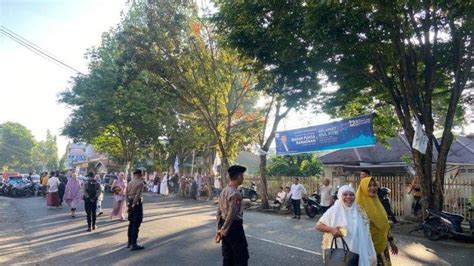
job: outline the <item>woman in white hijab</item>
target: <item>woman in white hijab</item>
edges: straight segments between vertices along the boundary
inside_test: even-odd
[[[316,225],[316,230],[324,232],[322,246],[323,250],[330,248],[332,240],[334,236],[343,236],[351,252],[359,254],[359,265],[363,266],[376,265],[377,260],[373,243],[370,235],[368,218],[365,212],[355,202],[355,190],[350,186],[346,185],[339,188],[338,193],[338,198],[332,207],[325,212]],[[338,246],[342,248],[342,241],[338,237],[337,242]]]
[[[168,187],[168,173],[165,173],[163,177],[162,178],[160,186],[160,194],[164,195],[168,195],[169,194]]]

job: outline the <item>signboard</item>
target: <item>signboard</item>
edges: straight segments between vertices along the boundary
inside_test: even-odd
[[[86,159],[86,155],[70,154],[68,154],[67,157],[69,160],[74,161],[85,161]]]
[[[373,131],[372,118],[372,114],[371,114],[321,125],[287,131],[277,132],[275,138],[277,155],[283,155],[313,152],[327,150],[345,149],[357,147],[372,146],[376,144],[376,142]]]

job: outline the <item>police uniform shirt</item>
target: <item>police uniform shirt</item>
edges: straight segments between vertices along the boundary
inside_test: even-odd
[[[130,200],[134,199],[133,200],[132,205],[137,205],[142,196],[142,193],[144,186],[143,180],[134,178],[128,185],[127,188],[127,198]]]
[[[243,220],[243,208],[241,207],[242,197],[239,191],[235,187],[227,186],[221,193],[219,197],[219,204],[217,214],[218,222],[221,217],[224,221],[224,223],[219,229],[223,230],[223,235],[226,236],[230,228],[232,221],[237,220]]]

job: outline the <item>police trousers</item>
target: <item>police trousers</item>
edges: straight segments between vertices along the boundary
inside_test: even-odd
[[[128,200],[128,218],[129,222],[128,231],[128,244],[132,246],[136,246],[138,237],[139,229],[143,219],[143,206],[141,201],[137,202],[139,203],[132,208],[131,206],[133,201],[134,200]]]
[[[88,198],[87,198],[85,199],[84,199],[86,215],[87,215],[87,220],[88,228],[95,226],[96,222],[96,209],[97,205],[96,201],[92,201]]]
[[[238,220],[232,222],[227,235],[222,237],[222,244],[223,266],[244,266],[248,265],[249,254],[247,247],[248,246],[243,227],[243,222]]]

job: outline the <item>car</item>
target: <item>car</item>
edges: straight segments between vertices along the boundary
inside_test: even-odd
[[[21,176],[10,176],[8,180],[8,184],[9,184],[15,187],[20,186],[22,186],[27,183],[23,177],[23,176],[19,175]]]

